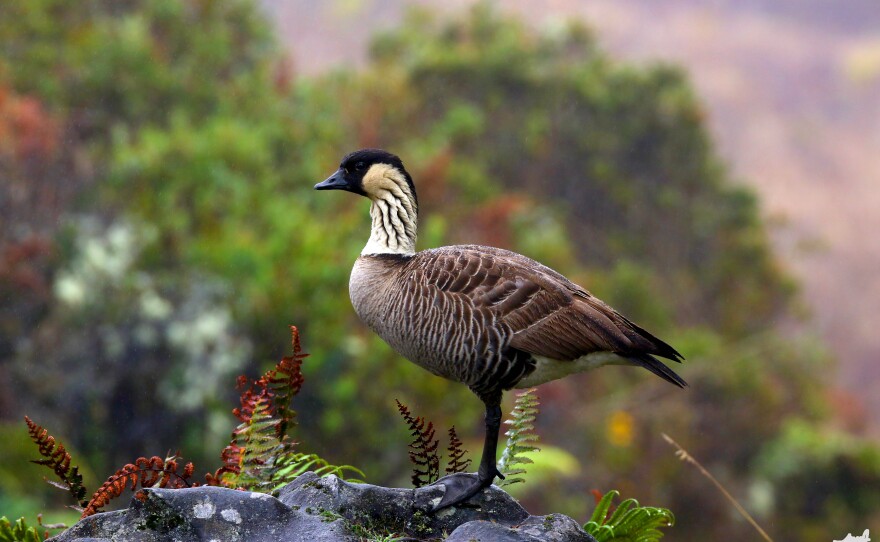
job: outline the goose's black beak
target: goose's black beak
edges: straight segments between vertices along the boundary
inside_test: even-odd
[[[345,178],[343,170],[341,168],[332,175],[322,182],[315,185],[314,188],[317,190],[333,190],[335,189],[350,190],[349,182]]]

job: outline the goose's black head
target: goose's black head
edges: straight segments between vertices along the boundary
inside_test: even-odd
[[[404,180],[414,201],[416,199],[414,186],[411,177],[398,156],[380,149],[363,149],[351,153],[343,157],[338,170],[328,178],[314,187],[317,190],[346,190],[372,199],[377,196],[376,192],[381,186],[379,180],[390,175]]]

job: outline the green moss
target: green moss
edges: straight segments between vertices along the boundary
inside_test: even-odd
[[[156,508],[146,515],[143,521],[136,526],[136,530],[143,530],[157,532],[168,532],[186,524],[186,519],[179,514],[168,508]]]
[[[329,510],[322,508],[318,508],[318,514],[322,519],[322,521],[327,523],[335,521],[341,519],[345,519],[341,515],[331,510]]]
[[[434,530],[428,524],[429,518],[423,511],[415,511],[409,523],[410,529],[411,531],[421,535],[429,535],[434,534]]]

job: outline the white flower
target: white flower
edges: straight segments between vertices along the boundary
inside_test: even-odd
[[[140,297],[140,309],[141,313],[145,318],[153,320],[161,320],[165,319],[172,313],[173,309],[172,305],[165,299],[160,296],[155,292],[151,290],[147,290],[142,293]]]
[[[86,295],[86,289],[84,283],[70,273],[62,273],[56,280],[54,287],[55,296],[62,302],[68,305],[79,305],[84,302]]]

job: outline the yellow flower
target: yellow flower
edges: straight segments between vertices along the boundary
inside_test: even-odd
[[[631,445],[633,439],[634,427],[634,417],[625,411],[615,411],[608,420],[606,430],[608,439],[614,446],[623,447],[627,447]]]

